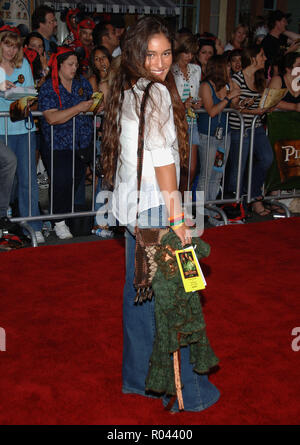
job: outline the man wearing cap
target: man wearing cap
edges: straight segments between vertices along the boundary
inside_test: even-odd
[[[267,60],[265,66],[265,73],[268,78],[278,75],[278,66],[280,62],[281,57],[288,51],[288,52],[292,51],[296,49],[295,45],[290,46],[287,51],[287,38],[284,34],[286,27],[288,23],[287,19],[290,17],[290,14],[286,14],[279,10],[271,12],[269,16],[268,23],[269,32],[262,42],[262,47],[264,50]]]
[[[53,51],[55,52],[57,45],[57,41],[55,37],[57,30],[57,21],[55,15],[55,11],[50,7],[46,5],[42,5],[35,9],[32,15],[32,30],[38,32],[43,37],[45,49],[47,59],[48,61]]]
[[[81,70],[83,75],[87,77],[88,73],[89,62],[90,52],[93,47],[93,29],[95,28],[95,24],[93,20],[89,18],[86,18],[79,23],[77,27],[77,33],[78,37],[69,46],[75,50],[78,48],[83,48],[82,55],[78,53],[79,55]]]

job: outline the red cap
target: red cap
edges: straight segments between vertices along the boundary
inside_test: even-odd
[[[0,33],[3,32],[7,31],[9,32],[16,33],[20,36],[21,34],[19,29],[15,27],[11,27],[10,25],[5,25],[0,28]]]
[[[72,49],[68,47],[57,47],[57,52],[52,54],[49,60],[48,65],[51,69],[51,75],[53,88],[56,93],[58,96],[60,104],[60,107],[62,107],[61,98],[60,99],[59,88],[58,70],[57,61],[57,57],[63,54],[68,53],[74,53],[73,49]]]
[[[95,27],[95,22],[91,19],[88,18],[83,20],[78,24],[77,31],[78,33],[80,28],[91,29],[93,30]]]

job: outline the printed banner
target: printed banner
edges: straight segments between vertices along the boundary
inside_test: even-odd
[[[280,190],[300,189],[300,113],[296,112],[276,112],[278,111],[269,114],[267,123],[268,127],[268,135],[274,151],[274,160],[269,172],[266,182],[266,187],[267,191]]]
[[[0,0],[0,16],[5,24],[16,26],[23,24],[30,28],[30,22],[32,6],[32,0]]]

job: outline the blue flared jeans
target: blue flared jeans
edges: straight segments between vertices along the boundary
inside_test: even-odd
[[[123,303],[123,354],[122,377],[123,381],[122,388],[123,393],[133,393],[145,396],[153,396],[153,394],[145,394],[145,381],[148,373],[149,361],[152,351],[155,335],[155,298],[142,304],[134,304],[134,300],[136,293],[133,283],[134,279],[135,265],[135,239],[132,233],[132,226],[130,230],[126,229],[126,279],[124,288]],[[220,395],[218,390],[213,384],[209,382],[207,375],[199,375],[193,371],[193,367],[189,360],[189,347],[181,347],[181,378],[183,386],[183,398],[185,410],[190,411],[200,411],[210,406],[216,402]],[[163,402],[165,406],[168,401],[165,396]],[[177,401],[173,408],[178,410]]]
[[[16,171],[17,181],[17,192],[19,211],[20,217],[27,217],[29,214],[29,192],[31,197],[31,216],[39,216],[40,214],[38,203],[39,197],[38,190],[36,166],[36,137],[35,132],[31,132],[30,157],[31,184],[29,184],[29,149],[28,134],[8,135],[7,143],[8,145],[15,155],[17,159],[17,167]],[[42,227],[42,221],[33,221],[29,223],[35,231],[40,231]],[[0,137],[4,143],[5,138],[2,134]]]

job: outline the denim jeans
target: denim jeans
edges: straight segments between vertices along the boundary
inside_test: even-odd
[[[191,140],[192,145],[199,145],[200,143],[199,139],[199,135],[197,122],[194,118],[193,121],[189,123],[188,131],[189,139],[191,138],[191,127],[193,128],[192,135],[192,142]]]
[[[19,213],[21,217],[25,217],[29,215],[29,172],[28,163],[29,159],[28,150],[28,134],[21,134],[17,135],[8,135],[8,145],[17,157],[17,168],[16,172],[17,176],[17,193],[19,209]],[[38,204],[38,189],[36,167],[36,139],[35,132],[31,132],[31,137],[31,187],[30,191],[31,197],[31,216],[40,216]],[[40,231],[42,227],[42,221],[28,222],[35,231]],[[4,136],[1,136],[1,140],[5,141]]]
[[[53,214],[66,213],[70,213],[72,209],[72,195],[73,173],[73,150],[53,150],[53,172],[51,172],[51,149],[45,145],[41,150],[42,158],[49,177],[53,183]],[[79,186],[85,178],[85,170],[86,166],[83,160],[75,155],[74,182],[74,191],[75,197]],[[85,200],[78,201],[79,202],[84,204]]]
[[[253,145],[253,168],[252,173],[251,196],[253,198],[261,197],[262,192],[262,187],[269,169],[273,160],[273,151],[269,140],[262,125],[255,129]],[[226,168],[226,192],[231,193],[236,192],[237,188],[238,165],[239,155],[239,148],[240,130],[231,130],[231,145]],[[241,180],[240,193],[244,194],[247,193],[247,165],[250,147],[250,138],[251,130],[247,128],[243,141],[241,171]]]
[[[122,374],[123,382],[122,389],[123,393],[133,393],[145,396],[153,396],[153,394],[145,394],[145,381],[148,373],[149,361],[152,351],[155,335],[155,297],[150,301],[140,304],[135,305],[134,302],[136,291],[133,284],[135,265],[135,239],[132,233],[132,226],[130,230],[126,230],[126,280],[124,289],[123,308],[123,359]],[[181,378],[183,385],[183,398],[186,411],[200,411],[210,406],[218,400],[219,396],[219,392],[215,386],[210,383],[207,376],[201,376],[195,373],[189,359],[189,347],[183,347],[181,350]],[[163,400],[164,405],[168,402],[168,399],[166,396]],[[147,211],[143,213],[147,216]],[[174,410],[178,409],[175,405]]]
[[[16,157],[12,151],[0,139],[0,217],[4,217],[7,215],[7,211],[10,201],[11,193],[13,185],[16,170],[17,162]]]
[[[224,171],[224,166],[230,144],[230,132],[227,136],[226,145],[225,147],[225,136],[223,139],[219,140],[212,136],[210,137],[206,134],[199,133],[200,143],[198,148],[200,167],[197,190],[205,192],[205,201],[215,201],[220,190],[220,186]],[[223,153],[223,167],[215,167],[214,162],[215,164],[216,155],[218,150]],[[205,213],[214,216],[215,212],[205,209]],[[209,149],[207,149],[208,137],[209,139]]]

